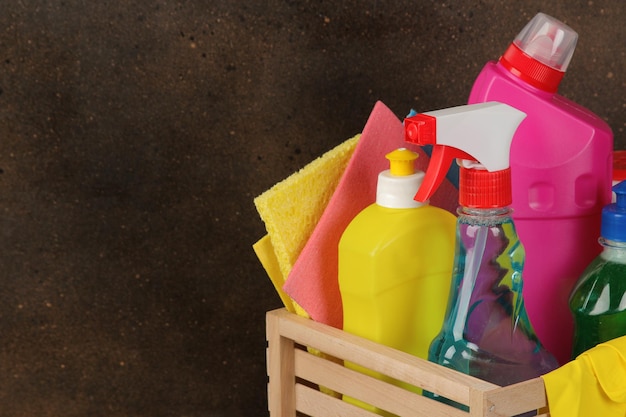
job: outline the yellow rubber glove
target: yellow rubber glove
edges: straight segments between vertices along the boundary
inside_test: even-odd
[[[589,417],[593,416],[612,417],[626,417],[626,336],[600,344],[581,354],[574,360],[543,376],[550,412],[551,417]]]

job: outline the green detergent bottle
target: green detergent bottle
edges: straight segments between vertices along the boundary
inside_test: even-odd
[[[622,336],[626,335],[626,180],[612,187],[616,197],[616,202],[605,206],[602,213],[601,237],[599,241],[603,248],[601,253],[587,267],[577,282],[570,297],[569,304],[574,320],[575,325],[572,354],[572,360],[580,354],[600,343]]]

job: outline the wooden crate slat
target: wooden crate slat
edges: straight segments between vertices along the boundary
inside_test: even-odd
[[[313,417],[380,417],[378,415],[361,408],[352,405],[339,399],[332,397],[312,388],[297,383],[296,388],[296,398],[297,410],[301,412]]]
[[[491,390],[485,393],[486,408],[488,417],[517,415],[528,411],[541,409],[548,406],[545,391],[545,386],[542,378],[538,377],[533,379],[516,384]]]
[[[446,368],[414,356],[347,333],[337,329],[295,315],[284,310],[279,310],[275,312],[280,318],[280,333],[302,345],[311,346],[335,357],[346,359],[363,366],[396,379],[401,380],[464,404],[469,404],[471,390],[487,391],[499,386]]]
[[[310,354],[298,349],[295,356],[295,364],[296,376],[301,377],[306,380],[322,385],[402,417],[414,417],[418,416],[431,417],[435,416],[468,417],[467,413],[409,391],[373,377],[360,373],[337,364]]]

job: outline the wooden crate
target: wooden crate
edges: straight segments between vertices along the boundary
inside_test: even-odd
[[[418,416],[439,417],[491,417],[512,416],[539,409],[539,416],[549,416],[543,380],[538,378],[505,387],[501,387],[418,358],[392,348],[387,347],[279,309],[267,313],[267,366],[269,378],[268,391],[268,404],[271,417],[291,417],[300,416],[323,417],[374,417],[378,415],[318,390],[318,385],[353,397],[399,416],[414,417]],[[342,366],[337,360],[345,359],[374,371],[427,390],[468,406],[470,411],[464,411]],[[335,359],[309,353],[306,347],[320,350]]]

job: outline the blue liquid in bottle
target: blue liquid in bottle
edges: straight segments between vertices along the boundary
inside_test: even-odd
[[[430,345],[428,360],[501,386],[505,386],[540,376],[559,367],[556,359],[542,347],[527,316],[522,295],[522,275],[525,253],[517,234],[508,207],[492,209],[460,207],[457,223],[457,243],[451,293],[442,330]]]

